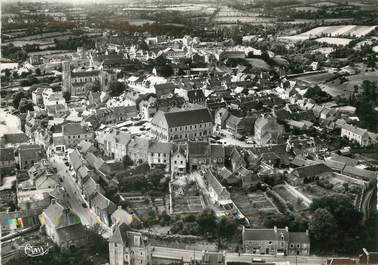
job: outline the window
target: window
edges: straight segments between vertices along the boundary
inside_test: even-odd
[[[296,245],[298,249],[299,247],[300,249],[300,244],[299,243]]]
[[[271,245],[272,245],[272,241],[269,241],[268,244]]]
[[[292,242],[290,245],[290,248],[294,248],[294,244]]]

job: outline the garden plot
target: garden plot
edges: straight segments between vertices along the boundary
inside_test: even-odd
[[[231,197],[236,206],[249,221],[251,226],[258,227],[262,225],[263,219],[266,214],[277,213],[279,212],[273,203],[268,199],[264,193],[260,192],[252,193],[247,196],[242,192],[233,190],[231,193]]]
[[[291,192],[283,185],[278,185],[273,188],[273,189],[275,192],[279,194],[281,198],[289,204],[293,206],[294,209],[298,211],[307,209],[307,206],[304,204],[302,199],[298,197],[297,197]]]

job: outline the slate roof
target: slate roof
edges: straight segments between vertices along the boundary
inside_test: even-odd
[[[62,131],[64,135],[76,135],[85,134],[89,133],[89,129],[85,127],[78,123],[69,123],[62,126]]]
[[[78,150],[76,148],[74,151],[69,154],[70,158],[70,160],[75,171],[77,170],[81,167],[82,163],[82,158]]]
[[[218,175],[224,180],[227,180],[233,173],[225,167],[224,167],[219,171]]]
[[[309,236],[308,236],[306,232],[290,232],[289,237],[289,241],[293,243],[305,243],[309,244],[310,242]]]
[[[210,146],[211,154],[211,158],[224,158],[225,156],[225,150],[223,146],[224,145],[218,144],[211,144]]]
[[[69,226],[71,225],[80,224],[81,222],[79,217],[68,208],[67,208],[63,206],[59,203],[54,201],[52,201],[48,208],[44,209],[44,213],[49,220],[56,229]]]
[[[57,234],[59,238],[60,242],[75,241],[86,238],[84,227],[80,224],[77,225],[73,225],[57,229]]]
[[[95,76],[97,76],[99,73],[99,71],[97,70],[93,71],[89,71],[73,72],[71,74],[71,78],[80,77]]]
[[[197,141],[199,142],[192,141],[188,141],[188,152],[189,156],[209,156],[210,154],[210,147],[208,142],[206,141]]]
[[[300,178],[304,178],[309,177],[320,175],[325,173],[329,173],[333,172],[332,169],[325,165],[321,163],[317,164],[301,167],[295,169],[295,170],[298,174]]]
[[[164,113],[167,122],[169,127],[173,127],[191,125],[202,123],[206,123],[211,122],[213,121],[210,113],[208,109],[206,108],[202,108],[204,109],[198,109],[182,111]]]
[[[274,240],[278,240],[281,233],[283,233],[286,240],[287,238],[288,240],[288,231],[287,233],[285,229],[277,229],[276,233],[273,228],[267,229],[245,229],[244,232],[244,241],[264,241],[269,240],[273,241]]]
[[[112,242],[124,245],[128,242],[128,238],[127,233],[130,229],[128,225],[124,223],[122,223],[122,224],[114,226],[112,235],[109,240],[111,242]]]
[[[3,136],[5,141],[5,143],[15,144],[20,143],[24,143],[28,142],[29,138],[28,137],[25,133],[12,133],[8,134],[4,134]]]
[[[12,148],[0,148],[0,161],[11,161],[15,160],[15,158],[14,149]]]
[[[173,145],[172,143],[156,142],[151,142],[148,148],[148,152],[151,153],[165,153],[169,154],[171,151],[173,147]]]
[[[346,165],[342,173],[348,175],[357,176],[365,179],[366,180],[370,180],[376,177],[377,176],[377,172],[372,171],[364,169],[362,169],[351,166]]]
[[[229,197],[229,193],[227,190],[216,178],[213,173],[209,170],[207,170],[205,174],[205,177],[208,183],[208,185],[212,187],[219,197],[222,193],[224,194],[228,194]]]
[[[19,148],[19,154],[21,161],[24,160],[34,160],[36,161],[42,158],[43,157],[45,157],[45,151],[44,151],[42,146],[38,145],[30,144],[32,145],[20,145]]]

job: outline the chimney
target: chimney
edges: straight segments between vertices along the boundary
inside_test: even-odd
[[[96,184],[96,191],[100,193],[100,185],[98,184]]]
[[[289,230],[288,226],[285,226],[285,231],[288,232],[289,232]]]
[[[277,233],[277,226],[274,226],[274,232]]]
[[[306,229],[306,235],[309,236],[309,231],[310,230]]]

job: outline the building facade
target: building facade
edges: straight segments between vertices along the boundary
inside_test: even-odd
[[[158,111],[151,122],[151,131],[154,136],[158,139],[166,141],[177,141],[196,140],[200,140],[207,139],[212,133],[213,123],[211,115],[208,109],[204,108],[205,109],[199,109],[180,111],[170,112],[166,112]]]

